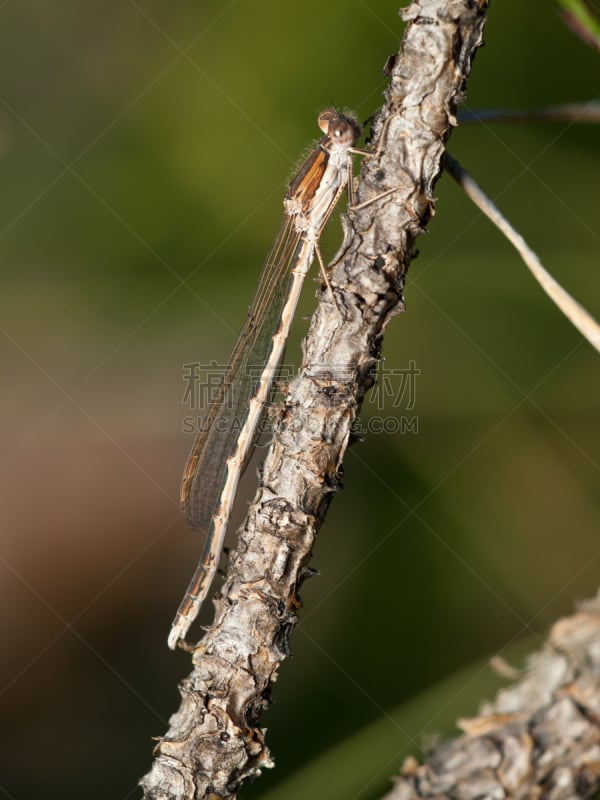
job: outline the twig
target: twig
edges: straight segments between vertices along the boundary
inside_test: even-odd
[[[557,0],[563,8],[560,14],[564,23],[585,43],[594,49],[600,52],[600,11],[591,0]]]
[[[182,704],[170,722],[170,729],[157,745],[155,762],[142,782],[146,798],[169,800],[235,797],[239,785],[272,763],[259,722],[281,661],[289,654],[289,636],[297,620],[299,586],[311,572],[308,566],[314,539],[334,492],[340,487],[340,466],[351,437],[353,424],[380,357],[383,330],[392,316],[402,310],[402,292],[415,241],[432,214],[434,185],[440,175],[445,142],[454,124],[456,107],[464,98],[464,87],[474,53],[481,43],[487,0],[416,0],[402,13],[408,23],[400,53],[393,68],[385,105],[374,128],[376,155],[364,160],[358,191],[359,210],[346,220],[344,241],[331,276],[338,303],[333,304],[329,290],[323,293],[304,346],[304,363],[298,377],[290,384],[284,407],[277,413],[275,438],[262,469],[260,486],[231,558],[227,578],[216,602],[215,620],[193,654],[193,672],[181,685]],[[397,187],[402,175],[402,190],[388,193]]]
[[[568,121],[589,124],[600,124],[600,102],[594,101],[579,103],[569,103],[545,107],[538,109],[486,109],[473,111],[463,110],[458,114],[459,124],[464,124],[480,122],[551,121]]]
[[[535,253],[529,247],[523,238],[512,226],[464,168],[446,152],[444,159],[444,167],[463,189],[468,196],[506,237],[516,249],[531,272],[546,293],[570,321],[582,334],[599,353],[600,351],[600,326],[584,307],[579,304],[546,270]]]
[[[582,605],[577,613],[556,622],[543,649],[529,658],[527,670],[516,684],[499,692],[494,702],[483,707],[478,717],[458,721],[465,734],[433,750],[421,767],[414,758],[407,759],[394,788],[383,800],[403,800],[468,798],[543,798],[547,800],[570,800],[592,798],[600,787],[600,593],[596,598]]]

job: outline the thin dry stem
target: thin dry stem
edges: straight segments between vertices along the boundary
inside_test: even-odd
[[[445,169],[457,182],[475,204],[507,238],[515,248],[534,277],[546,293],[561,311],[599,353],[600,351],[600,326],[587,310],[572,297],[547,271],[536,254],[469,174],[456,160],[446,153],[444,160]]]
[[[511,122],[534,121],[564,121],[588,124],[600,124],[600,101],[591,101],[581,103],[568,103],[544,107],[537,109],[485,109],[472,111],[462,110],[458,116],[459,124],[464,124],[480,122]]]

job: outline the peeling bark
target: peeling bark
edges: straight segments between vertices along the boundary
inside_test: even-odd
[[[600,788],[600,593],[595,599],[582,605],[576,614],[558,621],[553,627],[544,648],[530,658],[524,675],[514,686],[500,691],[493,703],[484,705],[478,717],[458,721],[465,734],[435,749],[420,767],[413,757],[407,760],[394,788],[383,800],[417,800],[421,798],[458,798],[468,800],[472,798],[568,800],[576,798],[591,798]]]
[[[374,126],[373,156],[364,159],[355,210],[345,220],[345,237],[331,273],[337,304],[325,290],[304,344],[304,361],[298,377],[289,385],[284,407],[275,411],[275,439],[262,469],[260,485],[229,563],[228,576],[216,601],[215,620],[193,652],[193,671],[181,686],[181,708],[171,717],[169,730],[157,745],[152,769],[142,780],[145,797],[155,799],[234,798],[241,783],[273,764],[259,723],[280,663],[289,653],[288,640],[301,605],[297,590],[310,572],[309,562],[314,540],[333,494],[340,488],[340,469],[364,395],[372,385],[380,354],[383,332],[390,318],[402,310],[405,274],[414,255],[414,242],[433,214],[435,184],[440,175],[445,142],[451,131],[475,51],[480,46],[488,0],[417,0],[402,12],[408,23],[400,52],[388,69],[391,80],[385,104]]]

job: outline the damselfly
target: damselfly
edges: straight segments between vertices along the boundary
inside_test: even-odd
[[[269,400],[273,379],[280,364],[303,283],[316,252],[327,286],[328,280],[318,246],[319,237],[351,175],[350,155],[360,134],[360,128],[353,118],[328,108],[319,115],[318,124],[324,135],[289,185],[284,202],[284,217],[280,230],[267,259],[247,320],[236,343],[226,372],[189,456],[181,486],[181,503],[191,527],[207,531],[207,539],[199,563],[174,620],[168,640],[171,649],[184,639],[208,591],[217,568],[238,482],[253,450],[255,433],[261,414]]]

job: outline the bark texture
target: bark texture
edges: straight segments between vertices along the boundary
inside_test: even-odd
[[[600,788],[600,593],[594,600],[583,604],[575,615],[560,620],[555,624],[543,649],[529,659],[528,667],[523,676],[513,687],[500,691],[495,701],[483,707],[478,717],[458,722],[465,734],[433,751],[421,767],[414,759],[408,759],[393,790],[383,800],[416,800],[422,798],[473,800],[477,798],[503,799],[570,800],[593,797]]]
[[[417,0],[402,12],[408,24],[399,54],[387,68],[391,79],[385,105],[374,126],[374,156],[365,159],[359,183],[357,209],[345,221],[345,238],[331,274],[337,306],[325,290],[304,344],[304,361],[298,377],[289,386],[284,407],[277,410],[275,439],[262,469],[260,486],[229,563],[228,576],[217,599],[214,622],[193,651],[193,671],[181,685],[181,708],[171,717],[169,730],[157,745],[152,769],[142,780],[145,796],[156,800],[234,798],[241,783],[273,764],[259,723],[280,663],[289,653],[289,639],[301,604],[297,589],[311,572],[309,562],[314,540],[333,493],[340,488],[340,468],[364,394],[371,387],[380,354],[382,335],[389,318],[402,310],[405,273],[414,254],[414,241],[433,213],[434,186],[441,172],[441,160],[476,48],[481,44],[487,0]]]

